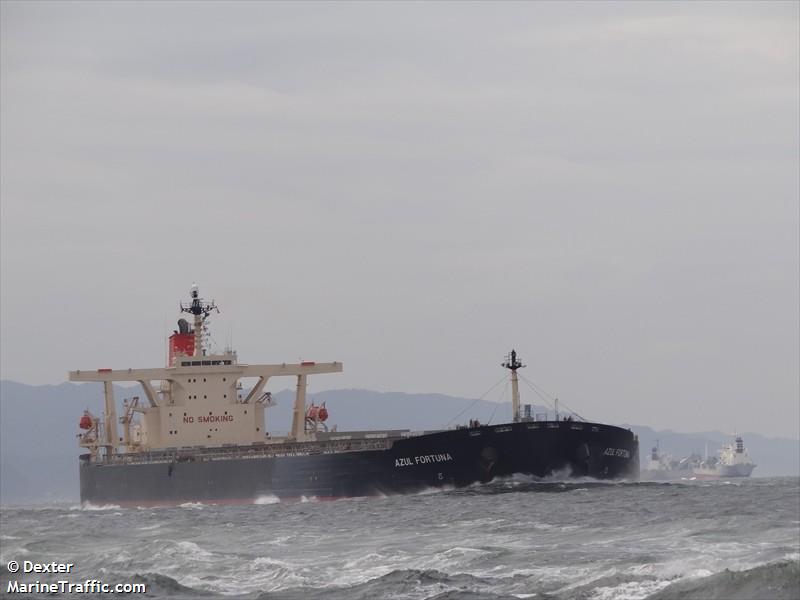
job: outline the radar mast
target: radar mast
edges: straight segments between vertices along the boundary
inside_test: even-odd
[[[195,339],[193,356],[200,356],[206,354],[206,349],[203,344],[204,335],[208,332],[206,322],[211,312],[215,310],[219,313],[219,310],[214,301],[206,302],[199,295],[199,289],[197,284],[193,283],[191,289],[191,304],[185,307],[181,301],[180,306],[181,312],[189,313],[194,316],[194,329]]]

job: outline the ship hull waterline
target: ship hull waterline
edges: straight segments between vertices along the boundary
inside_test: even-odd
[[[588,477],[603,480],[619,479],[638,480],[639,470],[638,441],[629,430],[602,424],[562,421],[556,422],[519,423],[450,430],[395,439],[385,449],[273,456],[237,457],[234,453],[223,459],[206,459],[201,452],[171,460],[126,463],[123,456],[111,461],[89,461],[86,454],[79,460],[81,503],[93,505],[146,506],[172,506],[187,503],[220,504],[242,504],[306,498],[329,499],[414,493],[433,488],[461,487],[517,474],[545,477],[554,473],[569,477]]]
[[[698,479],[711,480],[734,478],[745,478],[750,476],[756,465],[752,464],[740,464],[736,465],[723,465],[714,469],[695,469],[693,476]]]

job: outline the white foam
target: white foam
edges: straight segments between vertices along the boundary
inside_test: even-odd
[[[253,503],[257,505],[268,505],[273,504],[280,503],[280,499],[276,496],[272,495],[262,495],[264,496],[259,496],[255,499]]]
[[[494,553],[492,551],[483,549],[457,546],[434,554],[433,556],[421,556],[411,562],[415,568],[424,569],[428,569],[432,568],[440,571],[447,572],[451,569],[462,569],[465,565],[470,564],[483,557]]]
[[[591,598],[595,600],[642,600],[664,588],[672,583],[671,581],[633,581],[620,584],[621,585],[606,587],[599,587],[594,590]]]
[[[440,493],[444,491],[444,488],[430,486],[415,493],[415,495],[421,496],[422,495],[426,495]]]
[[[270,557],[257,557],[246,566],[248,573],[243,577],[256,589],[272,592],[278,590],[310,584],[313,579],[304,573],[305,569],[291,563]],[[243,575],[240,571],[239,575]]]
[[[79,506],[70,507],[70,510],[97,511],[120,510],[122,507],[119,505],[114,504],[96,505],[89,502],[85,502]]]
[[[176,545],[183,553],[194,559],[209,559],[213,558],[213,554],[205,550],[195,543],[188,541],[179,541]]]
[[[284,535],[282,536],[278,536],[272,540],[266,541],[263,543],[270,545],[287,545],[287,542],[293,539],[296,536],[290,535]]]
[[[536,577],[541,582],[550,585],[564,585],[565,582],[572,582],[558,590],[561,592],[582,586],[599,578],[614,573],[615,569],[603,569],[601,564],[601,571],[590,567],[564,566],[558,566],[540,567],[533,569],[528,573],[523,569],[511,571],[511,575],[523,574]]]
[[[660,579],[664,579],[671,580],[683,578],[697,578],[706,577],[712,575],[714,571],[703,568],[691,568],[697,562],[693,560],[679,560],[663,563],[651,563],[632,566],[622,572],[630,575],[639,576],[650,576]]]
[[[198,561],[209,562],[214,559],[214,555],[210,552],[201,548],[198,544],[188,541],[183,541],[177,542],[162,540],[154,540],[159,546],[157,551],[152,554],[152,558],[158,561],[167,558],[173,563],[178,564],[176,556],[184,557],[192,561]]]
[[[375,564],[385,564],[389,561],[389,557],[379,553],[372,552],[362,556],[357,557],[344,563],[344,569],[361,569],[366,566],[371,566]]]
[[[203,503],[197,502],[187,502],[179,505],[180,508],[195,509],[201,510],[206,507]]]
[[[285,568],[289,569],[292,568],[291,563],[270,557],[256,557],[252,562],[253,566],[268,566]]]

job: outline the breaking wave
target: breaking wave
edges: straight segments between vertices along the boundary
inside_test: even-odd
[[[800,561],[781,561],[740,571],[733,571],[726,569],[722,572],[698,579],[683,580],[669,585],[659,592],[648,597],[648,600],[679,600],[691,598],[701,598],[705,600],[752,600],[756,598],[774,600],[795,600],[800,597]]]

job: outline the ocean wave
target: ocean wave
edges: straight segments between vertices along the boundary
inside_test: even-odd
[[[755,598],[768,598],[772,600],[795,600],[800,597],[800,561],[780,561],[740,571],[725,570],[703,578],[683,580],[673,583],[656,593],[647,597],[647,600],[687,600],[695,598],[706,600],[751,600]]]
[[[208,596],[212,593],[201,589],[189,587],[168,576],[158,573],[136,573],[128,580],[132,583],[144,583],[147,587],[148,596],[153,597],[182,598],[180,597],[191,598],[202,596]]]
[[[378,577],[352,586],[331,588],[304,587],[263,593],[258,596],[258,600],[327,600],[334,598],[346,598],[350,600],[371,600],[375,598],[409,598],[413,597],[442,599],[447,598],[496,598],[509,596],[498,596],[492,593],[477,593],[486,587],[488,582],[477,577],[467,574],[450,575],[434,569],[397,569]]]
[[[248,564],[245,572],[250,585],[254,586],[258,589],[271,591],[282,590],[299,586],[307,585],[311,579],[302,567],[289,562],[269,557],[258,557]]]
[[[608,587],[602,586],[596,588],[590,597],[593,600],[645,600],[655,593],[667,586],[670,585],[670,581],[646,580],[641,580],[637,581],[628,581],[615,586]]]

